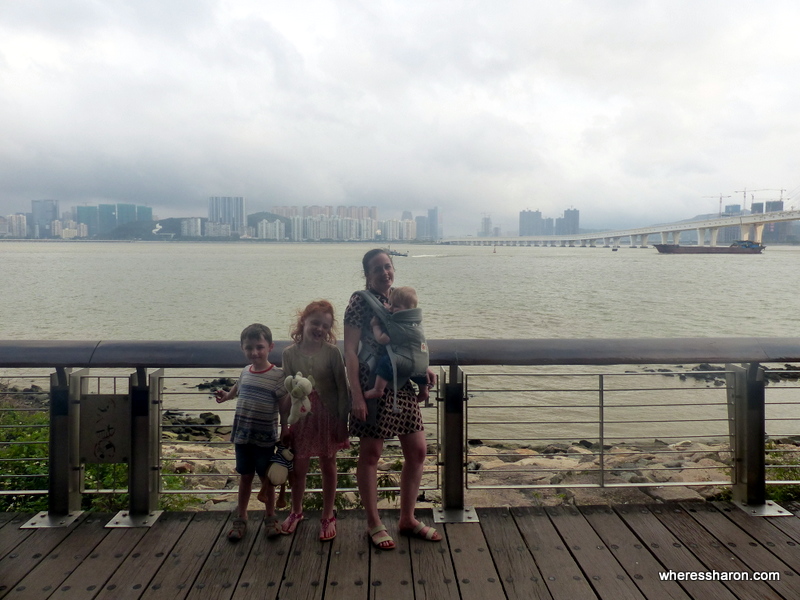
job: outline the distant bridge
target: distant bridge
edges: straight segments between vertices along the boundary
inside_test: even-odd
[[[706,235],[708,231],[708,245],[717,246],[719,229],[727,227],[741,227],[740,239],[750,240],[761,243],[765,223],[800,220],[800,210],[792,210],[727,217],[722,217],[697,221],[691,221],[634,229],[571,235],[545,236],[489,237],[468,237],[444,240],[440,243],[455,245],[510,246],[601,247],[618,247],[622,239],[628,238],[631,247],[647,247],[650,236],[660,236],[657,243],[668,244],[679,244],[681,236],[685,232],[696,231],[699,245],[706,245]]]

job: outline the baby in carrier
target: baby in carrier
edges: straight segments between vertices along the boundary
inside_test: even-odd
[[[388,349],[378,359],[373,372],[375,376],[374,387],[363,394],[365,399],[381,398],[388,384],[394,380],[396,375],[400,379],[411,379],[418,387],[417,399],[422,402],[428,398],[428,389],[426,371],[428,366],[427,355],[427,346],[421,324],[421,311],[417,308],[418,302],[416,291],[410,287],[399,287],[392,290],[389,297],[389,314],[382,319],[377,316],[373,317],[371,323],[375,340]],[[393,369],[391,352],[394,354],[395,366]]]

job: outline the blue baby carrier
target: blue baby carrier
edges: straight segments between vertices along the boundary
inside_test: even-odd
[[[429,365],[429,354],[422,324],[422,311],[418,308],[404,310],[393,313],[377,298],[371,293],[365,290],[356,292],[368,303],[388,334],[391,343],[384,346],[392,364],[394,390],[400,389],[411,377],[424,376]],[[369,387],[373,386],[375,379],[375,369],[378,357],[368,345],[361,344],[358,357],[360,362],[366,363],[370,369]]]

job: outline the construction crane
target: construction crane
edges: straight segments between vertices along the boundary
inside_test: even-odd
[[[781,194],[780,201],[783,202],[783,192],[787,191],[784,189],[765,188],[760,190],[750,190],[750,205],[751,211],[753,206],[753,192],[780,192]],[[744,196],[744,203],[741,208],[747,208],[747,188],[744,188],[744,190],[738,190],[733,193],[737,195],[740,191]]]
[[[726,196],[721,195],[720,193],[719,200],[719,216],[722,216],[722,208],[723,198],[728,198],[732,197],[730,195]],[[716,196],[703,196],[703,198],[716,198]]]
[[[782,198],[782,192],[786,190],[768,189],[756,189],[754,190],[750,190],[751,194],[751,206],[752,208],[753,197],[753,193],[757,192],[766,191],[781,191],[781,200]],[[742,209],[745,210],[747,206],[746,201],[746,196],[747,188],[744,188],[744,190],[738,191],[734,191],[734,193],[743,193],[743,202]]]

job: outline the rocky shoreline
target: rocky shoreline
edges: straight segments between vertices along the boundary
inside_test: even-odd
[[[708,500],[725,497],[729,490],[731,453],[727,442],[686,440],[670,444],[657,440],[644,444],[621,443],[604,447],[605,487],[580,487],[599,484],[600,453],[596,444],[583,440],[572,444],[550,444],[540,447],[514,447],[495,445],[471,444],[468,453],[468,486],[465,503],[472,506],[516,506],[599,505]],[[187,445],[176,442],[164,444],[164,456],[175,456],[177,472],[199,474],[193,484],[200,489],[220,489],[221,476],[231,493],[217,494],[207,500],[200,510],[230,509],[235,501],[236,478],[233,467],[233,448],[229,445]],[[379,469],[386,474],[401,453],[396,444],[387,444]],[[772,441],[771,448],[778,452],[800,452],[800,437]],[[430,445],[423,486],[435,486],[435,447]],[[425,490],[420,497],[420,507],[441,506],[439,490]],[[397,508],[397,501],[382,500],[381,508]],[[257,509],[261,506],[254,501],[251,508]],[[530,485],[542,487],[521,488]],[[613,487],[619,483],[626,487]]]

